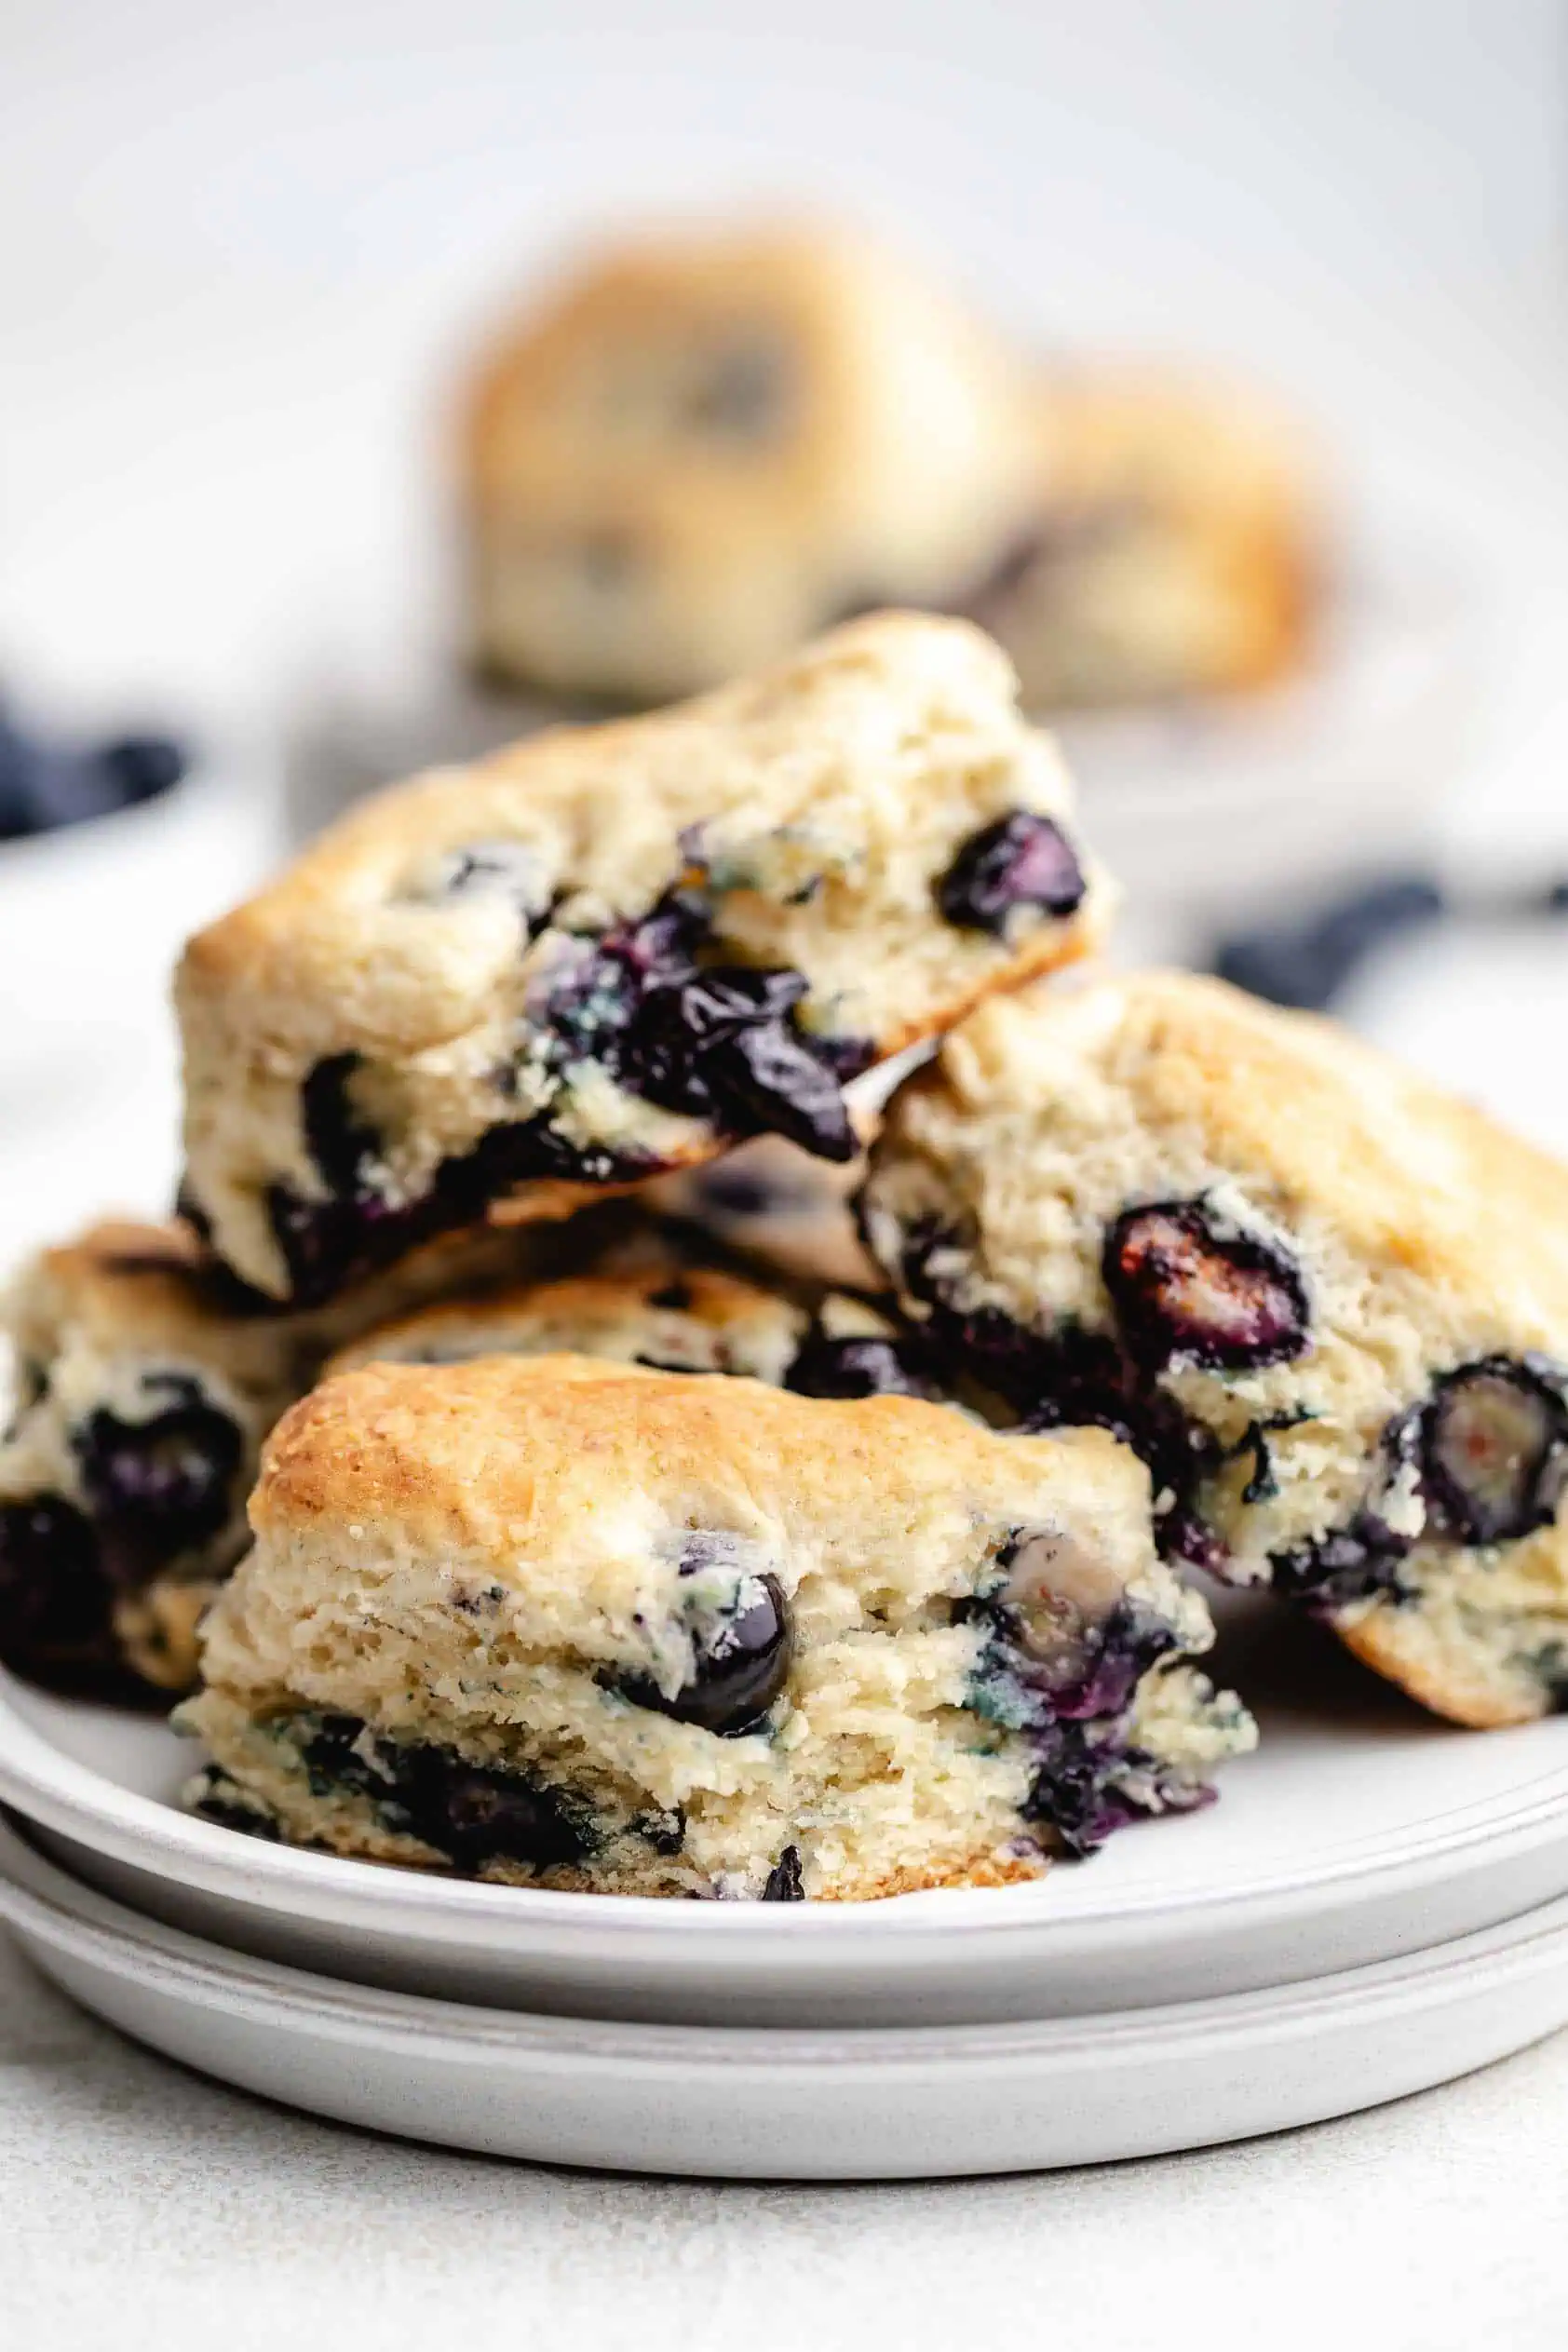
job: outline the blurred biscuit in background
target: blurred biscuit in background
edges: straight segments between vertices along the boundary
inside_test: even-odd
[[[1034,529],[1020,538],[1013,561],[969,606],[970,614],[1002,641],[1020,670],[1026,701],[1036,709],[1121,703],[1252,688],[1272,683],[1300,667],[1309,650],[1322,573],[1320,495],[1304,436],[1264,399],[1235,383],[1144,365],[1088,363],[1049,374],[1038,392],[1041,482]]]
[[[458,456],[468,588],[468,649],[487,678],[551,694],[653,704],[708,687],[778,656],[834,620],[885,605],[963,611],[1033,526],[1040,455],[1031,387],[1006,346],[941,289],[872,241],[840,230],[783,225],[628,243],[589,263],[502,331],[466,388]]]

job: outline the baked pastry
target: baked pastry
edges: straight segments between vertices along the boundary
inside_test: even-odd
[[[1197,1803],[1210,1764],[1251,1741],[1250,1720],[1183,1661],[1211,1637],[1206,1609],[1154,1557],[1144,1471],[1102,1432],[1009,1439],[945,1408],[900,1396],[827,1403],[742,1380],[689,1379],[571,1356],[439,1367],[375,1365],[328,1382],[287,1416],[270,1441],[250,1511],[257,1543],[205,1622],[202,1691],[178,1716],[212,1757],[191,1796],[223,1818],[349,1855],[590,1891],[853,1899],[953,1883],[994,1884],[1038,1875],[1051,1851],[1084,1851],[1126,1818]]]
[[[1064,830],[1070,791],[1048,742],[1020,718],[1006,658],[966,625],[890,615],[840,630],[779,669],[682,709],[632,723],[541,737],[468,769],[437,774],[374,800],[335,826],[272,887],[194,939],[176,988],[184,1039],[188,1211],[235,1274],[270,1296],[304,1304],[323,1297],[433,1232],[491,1214],[542,1218],[720,1153],[739,1136],[776,1131],[827,1160],[849,1160],[858,1147],[842,1084],[953,1019],[989,991],[1085,953],[1102,929],[1107,895]]]
[[[14,1416],[0,1443],[0,1663],[42,1683],[105,1697],[139,1698],[189,1688],[195,1679],[195,1629],[204,1606],[249,1539],[244,1511],[263,1440],[280,1413],[310,1385],[327,1354],[357,1331],[465,1284],[517,1277],[536,1260],[533,1236],[493,1229],[448,1237],[311,1315],[260,1314],[181,1225],[107,1222],[35,1258],[12,1285],[4,1321],[16,1363]]]
[[[476,371],[461,419],[459,459],[473,653],[488,673],[525,685],[645,705],[693,693],[774,660],[847,614],[890,603],[952,609],[991,571],[1029,516],[1037,465],[1028,385],[1007,352],[956,304],[872,243],[832,230],[778,228],[690,236],[623,247],[590,264],[499,340]]]
[[[1237,387],[1135,367],[1090,367],[1048,377],[1040,395],[1041,489],[1033,525],[1019,534],[1006,561],[961,609],[996,635],[1017,665],[1029,708],[1115,704],[1257,687],[1299,669],[1307,655],[1320,588],[1320,526],[1313,470],[1298,433],[1261,399]]]
[[[1264,1578],[1330,1623],[1358,1656],[1442,1715],[1477,1726],[1527,1721],[1568,1701],[1568,1170],[1323,1020],[1273,1009],[1215,980],[1144,973],[993,1004],[972,1015],[889,1107],[862,1205],[869,1238],[947,1367],[983,1380],[1005,1411],[1036,1424],[1099,1423],[1127,1434],[1152,1467],[1162,1551],[1237,1582]]]
[[[940,1398],[924,1338],[855,1296],[831,1291],[816,1297],[763,1287],[731,1271],[649,1252],[641,1271],[588,1272],[556,1281],[506,1285],[439,1302],[381,1324],[335,1354],[322,1369],[326,1379],[375,1362],[439,1366],[492,1355],[532,1357],[562,1353],[684,1373],[741,1376],[817,1397],[846,1398],[888,1393]]]

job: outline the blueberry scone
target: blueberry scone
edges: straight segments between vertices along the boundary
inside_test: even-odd
[[[331,1358],[322,1370],[326,1378],[373,1363],[447,1365],[487,1356],[574,1355],[683,1373],[742,1376],[812,1396],[849,1398],[886,1393],[938,1398],[941,1393],[924,1337],[852,1294],[773,1290],[721,1267],[652,1258],[640,1271],[590,1271],[555,1281],[503,1285],[427,1305],[379,1325]]]
[[[1036,461],[1028,388],[1009,355],[952,300],[872,243],[833,231],[784,227],[642,242],[594,261],[500,339],[475,372],[462,419],[460,458],[473,652],[488,674],[554,692],[650,705],[711,686],[782,656],[848,612],[898,603],[952,610],[994,566],[1029,510]]]
[[[516,1277],[526,1269],[532,1237],[495,1229],[449,1237],[312,1315],[260,1314],[182,1226],[109,1222],[38,1256],[16,1279],[6,1304],[5,1330],[14,1358],[14,1415],[0,1442],[0,1662],[32,1679],[76,1692],[128,1698],[188,1688],[195,1680],[195,1627],[203,1608],[248,1540],[245,1507],[263,1440],[280,1413],[310,1385],[327,1353],[358,1330],[466,1283]]]
[[[1026,704],[1034,709],[1133,702],[1252,688],[1291,673],[1305,660],[1320,595],[1322,530],[1313,466],[1294,428],[1248,392],[1150,370],[1093,368],[1053,373],[1040,392],[1041,486],[1032,524],[1017,537],[1007,558],[961,608],[1001,641],[1019,669]]]
[[[1252,1742],[1250,1720],[1188,1662],[1211,1638],[1205,1606],[1157,1561],[1150,1539],[1146,1474],[1128,1450],[1099,1430],[1007,1438],[943,1407],[903,1396],[829,1402],[744,1380],[692,1379],[570,1356],[439,1367],[373,1365],[328,1382],[287,1416],[270,1441],[251,1508],[256,1545],[205,1622],[202,1691],[178,1719],[209,1750],[191,1800],[227,1821],[346,1854],[585,1891],[854,1899],[956,1883],[991,1885],[1038,1875],[1052,1853],[1086,1851],[1125,1820],[1200,1802],[1211,1765]]]
[[[544,1218],[770,1131],[832,1163],[858,1149],[843,1085],[1002,986],[1086,953],[1102,929],[1106,894],[1067,831],[1068,787],[1048,742],[1021,721],[1006,657],[967,625],[885,615],[839,631],[779,669],[651,719],[540,737],[470,768],[436,774],[372,802],[327,833],[279,882],[191,942],[177,982],[185,1053],[187,1210],[237,1276],[277,1300],[317,1301],[434,1232],[490,1214]]]
[[[1160,1550],[1235,1581],[1266,1580],[1330,1623],[1360,1656],[1443,1716],[1480,1726],[1530,1720],[1568,1700],[1568,1171],[1328,1022],[1266,1007],[1216,981],[1154,973],[1020,997],[978,1010],[890,1106],[862,1205],[870,1239],[947,1369],[981,1379],[1006,1413],[1038,1426],[1096,1422],[1126,1435],[1152,1468]]]

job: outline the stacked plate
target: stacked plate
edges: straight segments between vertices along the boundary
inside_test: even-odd
[[[744,2177],[855,2178],[985,2172],[1124,2157],[1215,2142],[1353,2111],[1454,2077],[1568,2023],[1568,1723],[1550,1723],[1482,1737],[1440,1726],[1258,1604],[1239,1604],[1227,1624],[1224,1671],[1250,1690],[1266,1735],[1259,1753],[1226,1773],[1223,1802],[1199,1818],[1127,1832],[1089,1864],[1061,1867],[1035,1886],[921,1895],[866,1906],[709,1904],[536,1893],[363,1865],[264,1843],[182,1815],[175,1800],[190,1754],[161,1724],[48,1698],[0,1677],[0,1909],[38,1965],[80,2002],[155,2048],[229,2081],[332,2117],[492,2153],[595,2166]]]

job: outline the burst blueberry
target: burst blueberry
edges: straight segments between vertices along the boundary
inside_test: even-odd
[[[206,1400],[195,1381],[171,1376],[147,1384],[156,1393],[169,1393],[175,1400],[144,1421],[128,1421],[101,1407],[72,1435],[82,1480],[100,1529],[104,1572],[115,1584],[134,1586],[172,1558],[218,1535],[234,1511],[243,1452],[242,1435],[232,1417]]]
[[[1518,1538],[1553,1520],[1561,1498],[1568,1458],[1568,1426],[1560,1374],[1554,1380],[1548,1369],[1502,1356],[1492,1356],[1460,1367],[1440,1379],[1421,1420],[1421,1458],[1428,1491],[1445,1520],[1469,1543],[1487,1544]]]
[[[1201,1200],[1164,1200],[1126,1210],[1109,1228],[1102,1255],[1102,1277],[1116,1311],[1121,1336],[1137,1361],[1150,1371],[1189,1365],[1210,1371],[1256,1368],[1294,1358],[1308,1346],[1309,1304],[1299,1270],[1283,1248],[1256,1235],[1224,1228]]]
[[[1050,818],[1020,808],[977,832],[964,844],[936,887],[937,903],[945,920],[955,927],[981,930],[1002,938],[1016,908],[1034,908],[1059,918],[1073,913],[1082,902],[1087,886],[1079,860],[1060,827]]]

